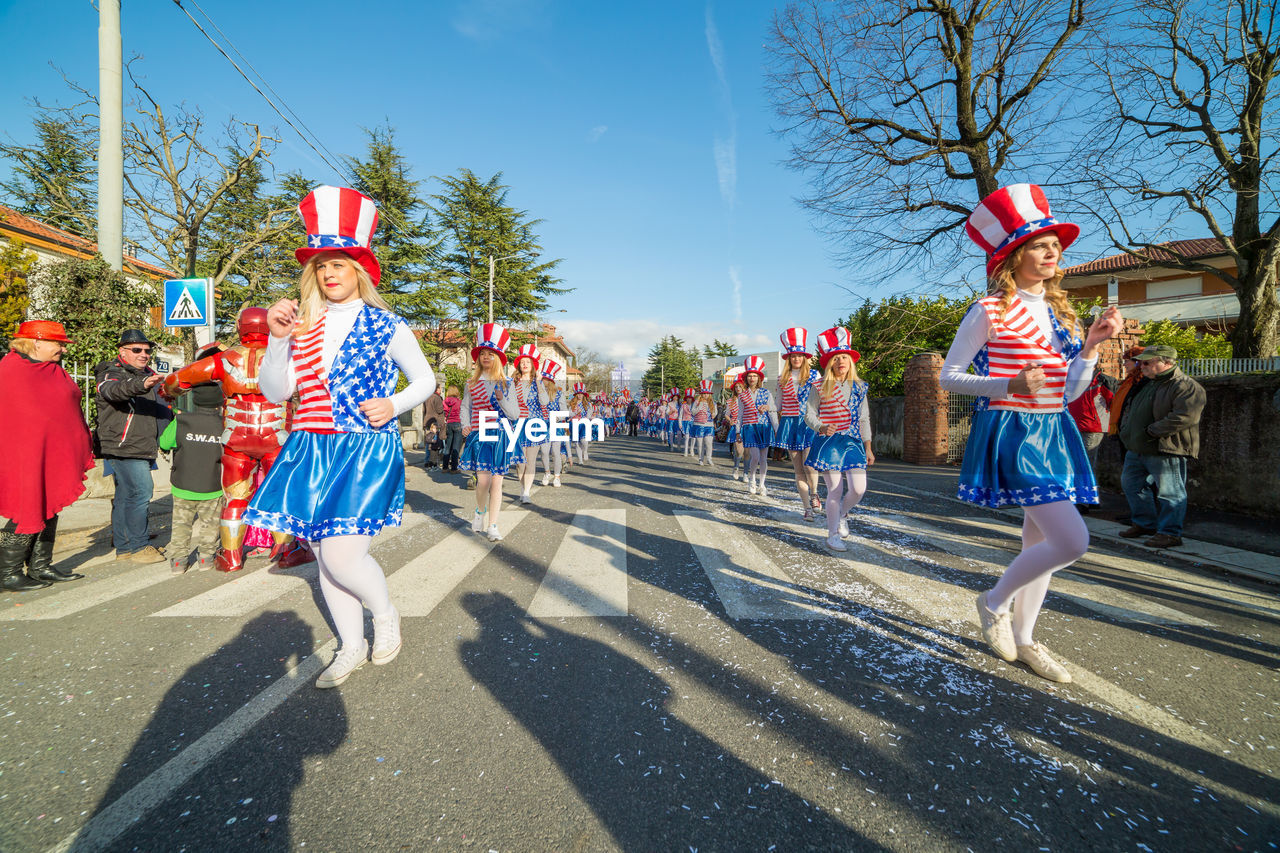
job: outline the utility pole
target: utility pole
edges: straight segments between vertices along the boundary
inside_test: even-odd
[[[100,105],[99,128],[97,241],[100,253],[112,268],[119,271],[123,268],[123,187],[122,114],[122,54],[120,20],[121,0],[99,0],[99,101]]]
[[[487,322],[491,324],[493,321],[493,296],[495,276],[495,260],[493,256],[489,255],[488,301]]]

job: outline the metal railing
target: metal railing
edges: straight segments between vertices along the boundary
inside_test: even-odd
[[[71,362],[64,362],[63,367],[80,388],[82,393],[82,410],[88,423],[92,426],[91,416],[96,390],[94,384],[94,376],[91,365],[87,363]]]
[[[1177,364],[1186,375],[1194,377],[1207,377],[1266,371],[1280,371],[1280,356],[1268,358],[1223,358],[1179,359]]]
[[[957,464],[962,461],[974,411],[974,407],[977,397],[952,393],[949,396],[947,419],[947,453],[946,460],[948,464]]]

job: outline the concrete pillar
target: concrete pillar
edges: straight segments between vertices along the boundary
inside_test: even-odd
[[[122,55],[120,21],[121,0],[99,0],[99,99],[100,107],[99,128],[97,241],[100,253],[112,268],[118,271],[123,270],[123,162],[122,139]]]
[[[912,464],[941,465],[946,463],[947,447],[949,394],[941,388],[939,378],[944,359],[940,353],[926,352],[913,357],[908,363],[904,373],[903,460]]]

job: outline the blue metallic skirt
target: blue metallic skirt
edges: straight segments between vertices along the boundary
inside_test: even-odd
[[[544,432],[542,439],[536,441],[529,436],[528,429],[533,418],[522,418],[517,421],[518,439],[520,448],[533,447],[539,446],[548,442],[547,434]],[[547,419],[543,419],[544,423]]]
[[[500,430],[498,436],[492,440],[485,441],[480,439],[480,429],[474,429],[466,436],[458,462],[458,468],[469,471],[505,475],[511,466],[524,461],[523,448],[518,445],[512,449],[508,450],[508,439],[505,431]]]
[[[247,524],[313,541],[340,535],[375,535],[384,525],[400,526],[403,511],[405,484],[403,448],[397,433],[324,433],[294,431],[288,439],[244,513],[243,520]]]
[[[845,471],[867,468],[865,445],[862,439],[849,433],[839,432],[828,436],[816,435],[805,459],[805,465],[818,471]]]
[[[711,424],[700,424],[692,423],[688,425],[689,435],[693,438],[702,438],[714,435],[714,426]]]
[[[734,425],[731,425],[725,442],[731,445],[737,443],[738,439],[738,429],[735,423]]]
[[[805,422],[801,415],[779,417],[779,426],[772,439],[772,447],[795,451],[807,449],[814,443],[815,433]]]
[[[974,414],[961,468],[958,495],[963,500],[992,507],[1011,505],[1029,506],[1062,501],[1077,503],[1098,503],[1098,487],[1078,428],[1069,413],[1033,413],[1002,410],[985,410]]]
[[[766,449],[771,446],[772,428],[768,422],[763,424],[747,424],[743,425],[739,439],[746,448],[757,448]]]

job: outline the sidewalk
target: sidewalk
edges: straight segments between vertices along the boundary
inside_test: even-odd
[[[1270,520],[1192,507],[1188,512],[1187,529],[1191,536],[1184,534],[1182,547],[1159,550],[1145,548],[1139,540],[1125,540],[1117,535],[1129,525],[1117,522],[1115,518],[1128,515],[1128,506],[1122,494],[1103,491],[1100,504],[1084,517],[1093,540],[1112,543],[1143,554],[1150,560],[1169,560],[1201,566],[1280,584],[1280,527]],[[895,486],[909,492],[977,508],[955,497],[959,467],[912,465],[893,458],[876,461],[869,471],[870,491],[874,492],[877,481]],[[1021,509],[1004,508],[987,512],[1013,520],[1021,519]]]

